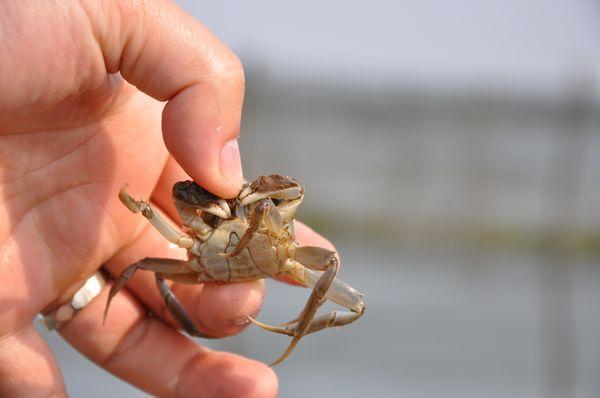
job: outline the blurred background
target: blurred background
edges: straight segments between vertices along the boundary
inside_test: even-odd
[[[600,397],[600,4],[594,0],[457,0],[449,2],[415,0],[355,2],[306,0],[301,2],[255,1],[177,2],[232,47],[245,64],[247,90],[241,145],[247,179],[271,172],[290,174],[304,181],[307,196],[299,217],[332,240],[342,254],[341,278],[366,294],[367,314],[353,325],[305,337],[290,359],[277,367],[282,397],[328,396],[341,397]],[[91,365],[52,335],[47,335],[59,355],[71,396],[146,396]],[[276,359],[288,343],[289,339],[250,327],[243,335],[207,344],[267,362]],[[301,310],[310,292],[271,281],[260,319],[271,324],[289,320]]]

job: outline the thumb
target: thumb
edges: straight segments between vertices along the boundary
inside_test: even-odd
[[[90,19],[94,33],[103,53],[107,69],[111,73],[120,72],[125,79],[147,94],[159,100],[168,101],[163,113],[163,135],[166,146],[177,161],[196,182],[215,194],[224,197],[233,197],[240,191],[243,181],[241,163],[237,139],[239,132],[244,90],[244,75],[240,61],[231,51],[202,25],[171,2],[159,1],[136,1],[130,0],[101,2],[89,1],[82,2]]]

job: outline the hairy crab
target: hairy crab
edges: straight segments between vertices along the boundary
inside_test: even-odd
[[[271,326],[250,318],[258,326],[269,331],[292,336],[292,341],[285,351],[271,366],[278,364],[290,354],[303,336],[326,328],[346,325],[358,319],[364,312],[363,295],[337,278],[338,264],[335,252],[317,246],[300,246],[295,242],[294,217],[304,197],[304,188],[298,180],[280,175],[259,176],[253,183],[246,183],[236,198],[227,200],[217,197],[191,181],[176,182],[173,188],[173,197],[176,208],[181,218],[184,232],[180,232],[168,223],[145,202],[133,199],[123,186],[119,194],[120,201],[133,213],[140,212],[169,241],[187,250],[188,256],[187,260],[163,258],[145,258],[125,269],[110,290],[104,314],[105,319],[111,300],[138,269],[154,271],[158,288],[168,309],[189,335],[202,336],[180,303],[170,290],[164,279],[181,283],[194,284],[209,282],[240,282],[273,277],[284,274],[301,284],[313,289],[306,305],[298,317],[279,326]],[[351,311],[335,311],[316,317],[317,310],[328,299]]]

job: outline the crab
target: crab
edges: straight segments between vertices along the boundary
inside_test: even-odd
[[[112,299],[138,269],[154,272],[157,286],[169,311],[190,336],[206,337],[198,329],[184,308],[169,288],[165,279],[180,283],[197,284],[212,282],[241,282],[286,275],[298,283],[313,290],[299,317],[278,326],[271,326],[248,316],[249,321],[268,331],[292,336],[292,340],[282,355],[269,366],[274,366],[289,356],[303,336],[328,328],[346,325],[361,317],[365,310],[362,294],[336,277],[339,266],[335,252],[316,246],[300,246],[295,240],[294,219],[304,196],[304,187],[297,179],[280,175],[259,176],[253,183],[245,183],[239,195],[232,199],[222,199],[205,190],[193,181],[181,181],[174,184],[172,196],[183,225],[183,233],[173,227],[143,200],[136,200],[128,194],[125,185],[119,192],[120,201],[133,213],[140,213],[170,242],[187,250],[187,260],[164,258],[145,258],[127,267],[116,280],[110,290],[104,313],[105,320]],[[316,316],[318,309],[327,299],[348,309]]]

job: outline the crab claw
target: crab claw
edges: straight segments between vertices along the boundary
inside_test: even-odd
[[[226,219],[231,217],[231,211],[229,206],[225,200],[220,198],[205,190],[194,182],[192,181],[181,181],[174,184],[172,192],[175,203],[183,207],[194,208],[214,215],[218,217]]]
[[[262,199],[267,198],[278,200],[288,200],[300,198],[303,194],[304,190],[300,182],[290,177],[278,175],[271,175],[269,176],[262,176],[250,184],[247,188],[242,191],[239,196],[241,200],[239,206],[246,206],[251,203],[256,202]]]
[[[120,189],[119,194],[119,198],[122,203],[132,212],[137,214],[140,210],[139,203],[129,195],[128,191],[127,193],[128,184],[126,184]]]

